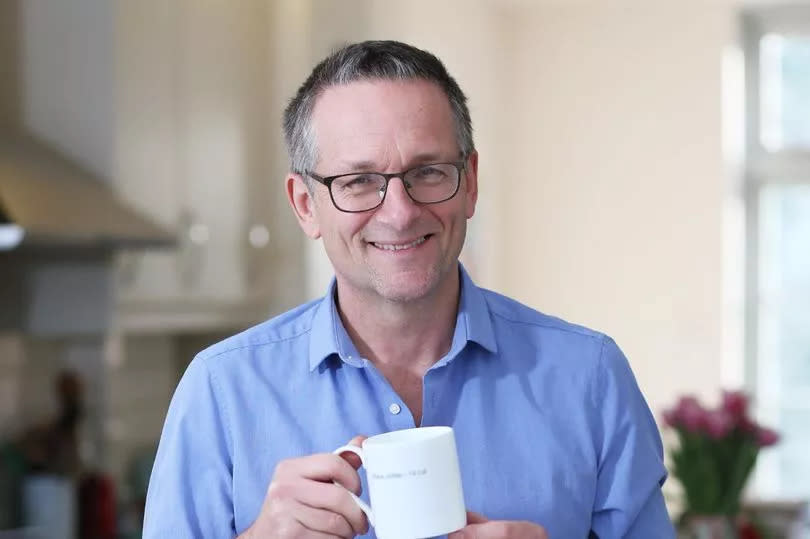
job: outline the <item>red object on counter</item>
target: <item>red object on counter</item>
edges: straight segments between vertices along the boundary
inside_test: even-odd
[[[739,527],[738,532],[739,539],[764,539],[764,537],[756,528],[751,522],[746,522]]]
[[[86,474],[80,483],[79,492],[79,520],[80,536],[84,539],[116,539],[116,501],[114,484],[110,478],[102,474]]]

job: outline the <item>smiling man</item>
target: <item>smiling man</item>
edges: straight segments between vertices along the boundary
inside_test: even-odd
[[[623,354],[610,337],[540,313],[500,295],[476,287],[457,260],[478,198],[478,162],[465,95],[435,56],[400,42],[378,41],[348,45],[319,64],[288,105],[283,123],[292,167],[285,186],[292,209],[307,237],[321,239],[336,275],[325,296],[206,349],[194,359],[178,387],[169,410],[149,488],[144,536],[283,538],[375,537],[365,517],[340,484],[359,494],[362,487],[355,459],[330,454],[349,439],[415,426],[451,425],[456,435],[470,524],[452,537],[487,538],[673,538],[660,488],[666,476],[659,433]]]

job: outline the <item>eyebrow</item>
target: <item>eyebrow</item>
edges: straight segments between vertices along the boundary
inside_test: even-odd
[[[371,161],[350,161],[348,162],[343,162],[339,168],[344,169],[350,172],[361,171],[376,171],[377,165]]]
[[[424,164],[443,162],[453,162],[452,159],[448,160],[450,158],[443,157],[439,154],[431,152],[427,152],[418,154],[412,157],[405,166],[405,170]],[[375,162],[365,160],[361,161],[350,161],[344,162],[341,168],[345,168],[349,173],[354,172],[379,172],[380,167]],[[461,158],[459,154],[455,159]]]

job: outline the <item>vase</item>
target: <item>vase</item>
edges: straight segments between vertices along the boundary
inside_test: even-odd
[[[684,538],[693,539],[738,539],[737,531],[734,523],[734,517],[727,515],[691,515],[686,521]]]
[[[31,537],[46,537],[54,539],[70,539],[75,537],[75,529],[77,521],[76,491],[74,482],[68,478],[56,475],[30,475],[25,478],[23,485],[23,525],[32,531]]]

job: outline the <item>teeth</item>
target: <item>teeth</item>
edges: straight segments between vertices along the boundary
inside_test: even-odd
[[[412,242],[407,244],[396,245],[390,244],[372,243],[377,247],[381,249],[391,251],[395,251],[407,249],[412,248],[419,245],[425,241],[426,237],[424,236]]]

